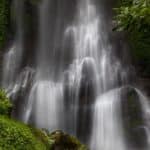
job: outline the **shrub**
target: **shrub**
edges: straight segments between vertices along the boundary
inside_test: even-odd
[[[4,90],[0,89],[0,115],[10,115],[12,107],[12,104],[8,98]]]
[[[119,31],[123,31],[127,32],[128,38],[131,48],[131,54],[133,55],[135,62],[136,60],[137,65],[142,65],[142,68],[146,69],[144,70],[148,75],[150,72],[150,28],[150,1],[148,0],[120,0],[120,5],[119,7],[115,9],[117,14],[115,18],[116,23],[116,27],[113,29]]]

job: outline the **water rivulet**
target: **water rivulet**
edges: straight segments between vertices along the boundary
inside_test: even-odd
[[[128,74],[129,66],[125,65],[126,59],[123,43],[112,31],[112,17],[110,7],[106,4],[104,0],[41,0],[37,6],[37,15],[32,17],[37,17],[37,22],[36,26],[37,34],[32,37],[25,33],[27,29],[24,24],[24,19],[26,11],[26,1],[14,0],[13,6],[16,17],[16,34],[12,46],[4,56],[2,86],[7,90],[8,94],[14,102],[15,106],[12,115],[17,118],[23,121],[34,125],[40,128],[45,128],[51,131],[53,130],[60,129],[76,136],[83,142],[87,144],[91,150],[148,150],[150,142],[149,119],[149,108],[148,99],[136,88],[129,86]],[[35,46],[30,46],[34,43]]]

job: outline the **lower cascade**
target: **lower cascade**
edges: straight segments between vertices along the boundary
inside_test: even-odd
[[[148,98],[138,89],[130,85],[128,76],[130,66],[125,66],[118,54],[124,50],[122,45],[122,50],[117,48],[117,40],[112,35],[111,28],[112,12],[107,12],[108,6],[103,2],[106,0],[41,0],[37,9],[38,16],[37,35],[36,43],[33,49],[26,49],[24,34],[25,30],[23,17],[25,9],[24,1],[13,0],[13,6],[15,10],[16,18],[16,36],[12,45],[4,55],[3,64],[2,86],[6,89],[8,95],[12,100],[15,106],[12,116],[26,123],[32,124],[37,127],[47,129],[51,131],[59,129],[76,136],[84,143],[88,145],[91,150],[150,150],[150,108]]]
[[[120,95],[121,89],[115,89],[113,90],[108,92],[98,97],[97,103],[95,105],[94,120],[93,131],[91,139],[91,149],[96,149],[112,150],[117,149],[124,150],[126,149],[123,136],[122,127],[121,121],[122,122],[120,106],[121,106],[120,101]]]

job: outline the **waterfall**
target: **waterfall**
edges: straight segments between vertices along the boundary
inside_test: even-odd
[[[42,0],[38,2],[37,13],[38,19],[37,29],[38,29],[36,45],[29,56],[23,57],[29,50],[25,49],[24,29],[25,1],[15,0],[13,5],[16,15],[16,33],[13,44],[4,56],[3,67],[3,75],[2,84],[15,105],[14,113],[14,117],[40,128],[45,128],[50,131],[60,129],[76,136],[83,142],[89,146],[91,150],[134,150],[128,146],[125,133],[123,113],[122,106],[125,98],[121,95],[125,92],[126,85],[129,84],[128,73],[118,55],[115,44],[116,40],[110,40],[112,37],[109,29],[111,25],[111,17],[106,18],[107,11],[103,6],[103,0]],[[145,121],[147,125],[146,130],[148,142],[148,147],[150,147],[149,114],[149,108],[148,101],[142,93],[138,89],[134,89],[139,95]],[[33,60],[33,64],[27,64],[28,57]],[[23,66],[21,62],[25,62]]]
[[[20,68],[21,62],[23,51],[23,36],[24,32],[23,27],[23,23],[24,5],[24,1],[14,0],[13,3],[14,10],[16,18],[15,23],[16,21],[16,35],[14,41],[14,42],[8,51],[4,56],[3,66],[4,66],[3,70],[2,83],[3,87],[7,89],[12,90],[15,83],[14,82],[18,73]]]
[[[98,97],[97,101],[95,105],[95,111],[94,118],[93,133],[91,139],[91,149],[94,150],[102,149],[105,150],[112,150],[116,149],[121,150],[127,150],[125,146],[125,142],[123,136],[121,121],[121,112],[120,108],[121,104],[120,97],[121,89],[114,89]]]
[[[30,116],[33,110],[34,120],[35,124],[39,127],[41,128],[45,128],[51,130],[55,130],[63,127],[63,121],[62,119],[64,118],[63,113],[63,100],[62,102],[63,95],[63,91],[62,84],[60,83],[55,83],[50,81],[44,80],[46,81],[40,80],[42,81],[36,81],[33,86],[29,95],[27,107],[27,109],[24,115],[24,120],[25,122],[29,122]],[[63,118],[60,118],[61,117]]]
[[[119,147],[123,148],[123,140],[119,143],[120,146],[113,142],[113,138],[114,140],[119,142],[120,138],[121,136],[116,135],[118,129],[114,129],[116,125],[114,118],[108,118],[107,114],[111,117],[116,110],[112,110],[110,109],[117,109],[118,106],[115,105],[115,93],[105,96],[105,98],[99,98],[102,94],[107,92],[111,89],[117,87],[119,78],[122,78],[122,82],[124,82],[123,77],[123,73],[122,68],[120,63],[113,53],[113,46],[109,43],[108,38],[107,32],[104,27],[106,25],[105,21],[102,21],[103,16],[99,15],[99,14],[103,13],[99,11],[95,4],[93,0],[81,0],[78,4],[77,15],[74,20],[74,23],[66,29],[66,36],[71,35],[73,36],[74,50],[74,55],[75,57],[69,71],[69,80],[71,87],[75,88],[75,93],[72,97],[74,105],[74,112],[72,108],[72,111],[74,115],[75,128],[75,132],[82,142],[87,142],[86,136],[90,136],[92,133],[92,142],[90,143],[96,142],[92,148],[96,150],[101,147],[104,150],[109,150],[110,148],[115,149]],[[101,126],[101,123],[105,125],[109,123],[109,119],[113,120],[112,121],[112,129],[111,133],[108,132],[104,133],[104,136],[98,136],[99,134],[103,135],[101,131],[109,130],[109,126]],[[108,147],[108,144],[111,140],[115,146],[111,145],[111,143]],[[97,138],[101,139],[101,142],[96,141]],[[91,129],[92,125],[91,121],[94,124],[92,130]],[[103,140],[106,140],[106,147],[105,145]],[[86,117],[89,120],[83,121]],[[109,109],[111,112],[106,113]],[[120,119],[118,123],[120,127]],[[86,128],[84,124],[88,124]],[[86,134],[88,130],[89,134]],[[115,106],[114,108],[111,106]]]
[[[55,38],[56,35],[50,35],[52,29],[50,29],[49,22],[50,20],[51,22],[51,14],[49,14],[49,9],[51,5],[52,1],[47,0],[43,1],[39,9],[39,43],[37,49],[38,53],[36,57],[36,73],[33,85],[30,93],[28,98],[27,109],[24,116],[25,122],[29,122],[32,115],[34,123],[37,127],[49,129],[50,130],[63,129],[64,116],[63,113],[63,88],[62,79],[55,79],[56,75],[55,69],[53,65],[55,57],[55,51],[52,49],[55,49],[55,43],[54,43],[48,40]]]

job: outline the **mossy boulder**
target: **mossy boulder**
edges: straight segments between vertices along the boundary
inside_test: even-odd
[[[138,94],[134,88],[130,87],[127,87],[122,89],[122,105],[121,103],[122,115],[124,128],[126,139],[130,146],[136,148],[145,149],[145,148],[147,145],[146,125],[143,114],[142,106],[139,95]]]
[[[52,146],[52,150],[87,150],[87,147],[86,146],[81,144],[76,138],[65,133],[61,131],[56,131],[52,133],[49,135],[49,136],[52,141],[54,141],[53,145]]]

